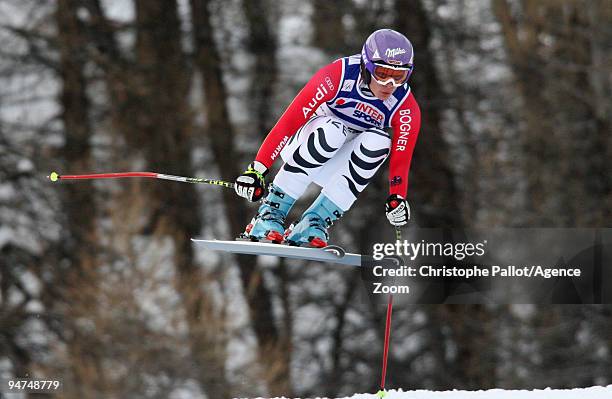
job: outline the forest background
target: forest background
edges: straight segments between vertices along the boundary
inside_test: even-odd
[[[341,56],[358,53],[367,35],[384,26],[404,32],[415,47],[415,70],[410,82],[424,116],[410,174],[411,224],[435,227],[610,227],[612,204],[610,126],[612,111],[612,3],[608,0],[368,0],[162,0],[0,0],[0,372],[6,376],[62,377],[65,398],[122,397],[146,398],[339,395],[377,390],[386,310],[356,299],[360,276],[356,271],[319,264],[206,253],[189,241],[191,237],[230,239],[242,230],[257,208],[223,188],[135,179],[52,184],[45,178],[52,170],[67,174],[135,170],[233,180],[253,158],[263,138],[304,83],[319,68]],[[612,384],[612,307],[608,305],[416,305],[395,313],[387,386],[406,389],[562,388]],[[383,211],[388,186],[385,166],[348,215],[333,228],[334,241],[354,252],[369,253],[368,243],[382,236],[394,237]]]

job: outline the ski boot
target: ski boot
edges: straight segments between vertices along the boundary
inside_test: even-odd
[[[300,219],[296,224],[290,226],[285,233],[285,241],[290,245],[315,247],[320,248],[327,247],[329,238],[328,228],[343,215],[342,210],[324,195],[320,194],[314,202],[304,213]]]
[[[253,241],[270,241],[276,243],[282,243],[285,230],[285,220],[288,212],[295,202],[295,200],[279,188],[273,184],[269,187],[269,193],[258,210],[256,215],[246,227],[245,231],[241,236],[241,238]]]

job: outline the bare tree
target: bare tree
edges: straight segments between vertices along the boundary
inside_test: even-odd
[[[103,392],[105,383],[105,377],[101,361],[100,353],[91,347],[98,338],[86,330],[79,327],[77,321],[82,318],[93,320],[98,312],[97,298],[98,263],[96,257],[97,247],[95,192],[93,185],[89,182],[85,182],[84,186],[65,186],[63,196],[64,211],[66,215],[66,228],[69,233],[65,242],[63,256],[69,261],[62,273],[59,291],[62,299],[60,309],[68,310],[64,315],[65,327],[72,332],[72,337],[66,340],[68,351],[74,361],[70,364],[76,390],[72,395],[83,397],[93,397],[93,391]],[[86,94],[87,86],[85,73],[86,61],[86,43],[84,35],[84,27],[77,15],[79,1],[69,0],[60,0],[57,4],[56,16],[58,28],[58,39],[60,58],[59,72],[62,85],[60,101],[65,132],[65,144],[61,151],[67,167],[76,171],[86,171],[91,169],[91,126],[89,118],[90,104]],[[79,306],[65,307],[72,303],[78,303]]]
[[[599,74],[593,64],[593,38],[600,27],[594,24],[588,9],[600,9],[600,15],[610,15],[609,3],[597,2],[589,5],[579,2],[543,2],[527,1],[521,5],[519,15],[514,12],[507,0],[493,0],[493,8],[501,27],[510,64],[516,77],[516,84],[523,102],[522,114],[526,127],[520,132],[524,158],[523,172],[527,180],[527,197],[529,221],[534,224],[565,226],[573,225],[590,226],[602,225],[610,214],[611,179],[605,169],[605,158],[609,158],[609,141],[606,137],[611,122],[601,112],[597,100],[601,98],[593,84]]]
[[[250,102],[254,109],[254,122],[253,127],[262,137],[268,132],[274,123],[271,119],[273,98],[275,85],[278,79],[277,54],[278,42],[275,31],[270,22],[270,17],[273,13],[272,6],[268,0],[258,0],[250,1],[242,1],[248,29],[248,48],[255,59],[250,90]]]
[[[313,43],[326,52],[331,55],[341,55],[348,50],[346,40],[347,36],[342,18],[350,12],[351,2],[346,0],[332,2],[321,0],[313,0],[313,7],[312,23],[314,31]]]
[[[230,121],[226,102],[227,92],[223,84],[220,66],[222,65],[219,53],[213,37],[213,32],[210,20],[210,0],[190,0],[194,30],[195,52],[195,62],[203,76],[204,112],[207,116],[207,134],[211,144],[214,158],[224,179],[232,180],[241,173],[239,164],[234,160],[238,159],[234,141],[234,131]],[[263,273],[254,262],[253,258],[246,256],[237,256],[243,287],[249,307],[251,320],[258,342],[258,360],[263,366],[264,378],[272,395],[281,395],[290,390],[289,371],[289,336],[280,334],[274,319],[271,294],[264,284]],[[234,192],[225,190],[223,194],[224,203],[228,204],[225,215],[228,220],[231,232],[235,234],[243,230],[247,217],[247,209],[243,202],[236,200]]]

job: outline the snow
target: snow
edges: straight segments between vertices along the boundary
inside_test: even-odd
[[[596,386],[596,387],[561,390],[547,388],[543,390],[509,390],[495,389],[484,391],[431,391],[419,390],[415,391],[389,390],[384,397],[386,399],[601,399],[612,398],[612,384],[605,387]],[[344,397],[338,399],[377,399],[376,394],[356,394],[350,397]],[[274,398],[277,399],[287,399],[285,398]]]

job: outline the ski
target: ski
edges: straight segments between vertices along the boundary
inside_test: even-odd
[[[332,245],[322,248],[309,248],[292,246],[279,244],[245,241],[231,241],[213,240],[195,239],[191,238],[193,242],[203,245],[206,249],[240,254],[257,255],[265,255],[282,257],[292,259],[327,262],[352,266],[361,266],[361,254],[347,253],[339,246]]]

